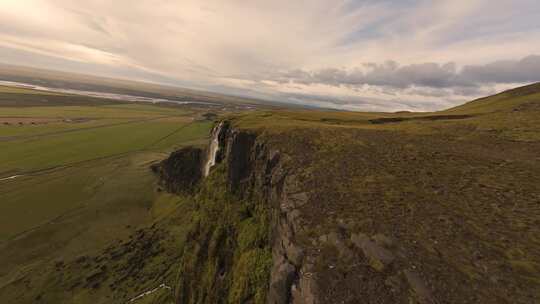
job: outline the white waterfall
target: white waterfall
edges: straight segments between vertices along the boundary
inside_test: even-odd
[[[210,145],[208,150],[207,159],[204,168],[204,177],[208,176],[212,167],[216,164],[216,157],[219,150],[220,149],[219,144],[219,136],[221,132],[222,126],[223,128],[223,122],[220,122],[218,126],[215,127],[212,131],[211,140]]]

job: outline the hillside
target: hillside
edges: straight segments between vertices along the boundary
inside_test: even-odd
[[[4,148],[17,157],[6,158],[0,172],[16,173],[51,168],[0,185],[3,200],[22,204],[7,204],[4,214],[7,235],[0,242],[0,297],[10,303],[228,303],[314,304],[319,303],[540,303],[540,84],[536,84],[474,101],[447,111],[428,113],[365,113],[290,110],[222,113],[209,135],[209,122],[201,119],[202,112],[141,105],[110,105],[48,108],[41,116],[78,118],[83,111],[92,111],[92,119],[75,126],[64,121],[48,121],[51,143],[31,126],[3,126]],[[38,108],[3,108],[4,116],[31,116]],[[10,208],[26,203],[41,207],[42,213],[28,213],[26,208],[14,210],[18,216],[7,217]],[[32,216],[48,222],[28,231]],[[92,149],[108,154],[93,160]],[[118,122],[134,123],[137,133],[127,126]],[[87,141],[92,135],[99,139],[93,145]],[[66,142],[82,153],[71,153]],[[107,132],[115,135],[114,140],[102,135]],[[64,201],[51,199],[65,194]]]
[[[538,110],[538,102],[540,91],[540,83],[534,84],[509,90],[493,96],[478,99],[452,109],[445,111],[448,112],[458,112],[481,113],[500,111],[519,111],[529,109],[534,109]]]
[[[539,85],[534,85],[469,103],[461,107],[438,113],[404,114],[302,112],[260,112],[226,118],[224,127],[213,129],[221,147],[217,165],[193,197],[200,210],[183,258],[176,291],[178,303],[305,303],[534,303],[540,301],[540,207],[540,136]],[[266,273],[269,283],[261,282]],[[270,252],[273,260],[268,267]]]

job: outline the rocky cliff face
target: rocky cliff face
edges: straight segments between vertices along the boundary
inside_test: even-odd
[[[269,230],[268,244],[272,255],[272,264],[266,286],[268,290],[265,302],[273,304],[298,303],[319,303],[317,283],[311,275],[314,270],[314,264],[305,261],[305,251],[298,242],[297,235],[303,233],[301,225],[299,207],[307,203],[308,197],[295,173],[298,168],[289,156],[272,145],[271,138],[259,136],[255,133],[234,128],[226,121],[220,133],[214,135],[218,138],[221,153],[216,156],[215,164],[223,164],[226,168],[227,191],[241,199],[261,205],[268,210]]]
[[[289,176],[288,157],[273,149],[266,139],[254,133],[233,128],[229,122],[218,123],[212,133],[211,143],[218,145],[207,152],[205,157],[200,149],[186,148],[173,153],[169,158],[153,168],[161,177],[161,184],[170,192],[185,194],[193,193],[196,184],[202,181],[200,188],[193,198],[199,202],[204,214],[200,218],[207,218],[208,222],[196,222],[192,224],[190,237],[192,246],[188,246],[185,250],[177,292],[178,303],[225,303],[229,302],[254,303],[293,303],[293,285],[299,285],[294,290],[294,298],[308,300],[313,297],[311,284],[300,278],[299,274],[303,264],[303,250],[296,244],[295,237],[297,228],[295,205],[304,203],[308,197],[298,191],[295,179]],[[263,237],[257,237],[257,248],[267,252],[267,266],[263,271],[258,286],[237,276],[239,265],[239,257],[254,248],[242,244],[245,232],[239,231],[245,218],[255,218],[254,224],[260,227],[252,227]],[[235,218],[226,211],[214,218],[211,211],[205,210],[209,205],[219,204],[218,209],[228,209],[232,197],[232,203],[244,213],[238,221],[222,221],[223,217]],[[212,280],[207,286],[201,281]],[[256,269],[245,269],[250,273]],[[201,181],[205,174],[209,176]],[[208,274],[215,278],[207,278]],[[254,264],[255,268],[262,265]]]
[[[275,132],[237,127],[233,121],[224,123],[214,135],[219,145],[212,168],[194,197],[199,202],[200,216],[192,225],[191,245],[185,249],[177,291],[178,303],[268,303],[272,304],[361,303],[524,303],[538,296],[537,289],[525,283],[534,279],[533,263],[514,259],[526,259],[524,246],[532,236],[529,232],[517,233],[525,226],[514,210],[525,210],[538,194],[536,182],[510,174],[524,171],[530,178],[537,169],[529,160],[534,158],[535,144],[507,144],[499,139],[483,143],[437,134],[421,136],[407,133],[351,128],[300,128]],[[485,182],[497,187],[519,185],[521,194],[511,201],[500,193],[487,187]],[[494,215],[500,220],[520,224],[512,229],[493,225]],[[504,258],[492,247],[506,248]],[[514,157],[514,162],[499,167],[500,162],[506,163],[509,157]],[[499,145],[514,152],[492,149]],[[493,201],[503,202],[493,206]]]
[[[163,163],[162,177],[173,177],[164,183],[169,189],[176,190],[183,187],[192,187],[202,174],[194,174],[194,166],[181,164],[187,160],[197,166],[200,173],[208,170],[210,181],[218,175],[223,183],[221,190],[233,196],[237,206],[247,206],[247,214],[257,210],[266,210],[257,224],[263,226],[265,237],[259,239],[259,247],[271,253],[271,262],[258,287],[263,288],[264,299],[256,297],[248,283],[236,284],[234,273],[239,272],[234,257],[249,249],[239,247],[238,224],[223,224],[229,231],[228,237],[220,236],[216,242],[213,236],[221,227],[212,227],[212,223],[198,223],[192,238],[196,245],[187,249],[185,255],[192,255],[196,251],[197,260],[184,263],[183,274],[177,294],[179,303],[231,303],[238,299],[240,303],[302,304],[355,302],[363,298],[355,284],[367,284],[368,297],[392,303],[406,299],[420,303],[433,303],[431,292],[415,270],[408,269],[397,254],[398,250],[392,239],[381,234],[371,236],[355,231],[353,223],[342,220],[328,224],[324,217],[315,222],[306,207],[314,195],[314,189],[308,187],[311,177],[305,171],[313,160],[310,156],[311,151],[293,151],[293,156],[286,154],[289,148],[271,137],[244,130],[236,129],[228,122],[223,122],[214,129],[212,141],[218,143],[217,153],[207,153],[216,158],[200,162],[201,151],[185,149],[173,154],[170,159]],[[214,295],[203,287],[201,280],[208,280],[207,274],[216,276],[207,287],[216,290]],[[218,268],[209,272],[200,270],[214,265]],[[220,187],[214,183],[207,192]],[[299,143],[295,143],[295,147],[306,147]],[[394,290],[387,294],[384,289]],[[268,220],[269,225],[261,225]]]
[[[188,147],[172,153],[167,159],[160,163],[152,166],[153,171],[160,176],[161,185],[169,192],[174,193],[189,193],[193,192],[195,186],[198,184],[202,177],[201,167],[204,159],[203,154],[203,150],[198,148]]]

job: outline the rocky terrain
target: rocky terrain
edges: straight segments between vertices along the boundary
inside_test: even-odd
[[[228,117],[213,137],[219,141],[219,149],[209,176],[194,185],[191,174],[176,184],[190,186],[198,214],[193,221],[181,259],[175,293],[176,303],[509,303],[539,303],[540,296],[540,85],[533,85],[472,102],[463,106],[438,113],[419,114],[409,113],[392,114],[321,112],[260,112]],[[204,165],[197,153],[185,149],[176,155],[191,155],[190,164]]]

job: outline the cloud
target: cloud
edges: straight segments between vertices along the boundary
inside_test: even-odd
[[[496,5],[487,0],[444,0],[436,1],[414,0],[297,0],[251,0],[188,0],[178,1],[156,0],[77,1],[65,0],[3,0],[0,4],[0,60],[14,64],[31,64],[39,67],[159,82],[166,78],[168,84],[267,98],[319,104],[318,96],[336,107],[363,109],[367,101],[376,100],[379,108],[393,110],[406,108],[435,109],[463,102],[470,98],[510,85],[535,81],[538,74],[538,57],[528,55],[540,53],[540,4],[535,0],[499,0]]]
[[[316,71],[293,70],[278,77],[277,81],[283,83],[290,82],[302,84],[323,84],[333,86],[340,86],[361,87],[365,85],[404,89],[413,87],[436,88],[456,88],[467,95],[479,93],[475,88],[490,84],[519,83],[524,83],[540,81],[540,55],[531,55],[520,60],[499,61],[483,65],[467,65],[459,72],[455,63],[448,63],[444,64],[430,63],[413,64],[401,66],[392,60],[382,64],[372,63],[364,64],[365,73],[361,68],[347,69],[328,68]]]
[[[471,82],[476,84],[487,83],[513,83],[511,82],[523,83],[540,81],[540,56],[536,55],[532,55],[517,61],[508,60],[504,61],[499,61],[485,65],[475,65],[465,66],[460,74],[460,78],[465,82]]]

